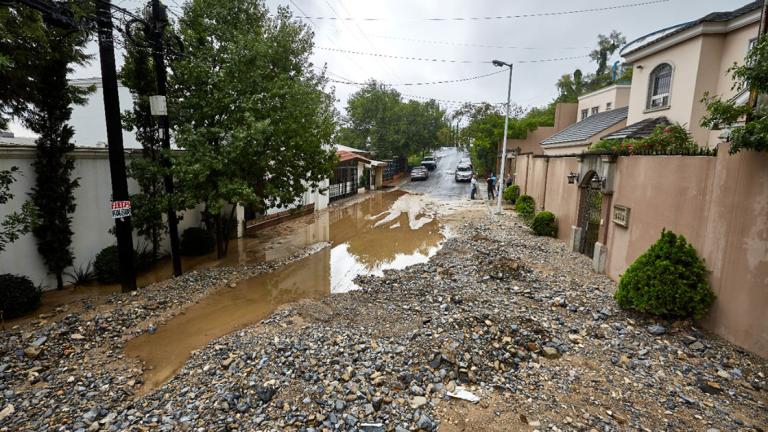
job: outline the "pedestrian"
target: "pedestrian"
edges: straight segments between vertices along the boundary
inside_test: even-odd
[[[486,181],[487,183],[487,196],[489,200],[491,200],[495,198],[495,194],[496,178],[493,172],[488,177]]]
[[[470,199],[473,200],[475,199],[475,196],[477,192],[478,183],[476,177],[476,176],[473,172],[471,179],[471,192]]]

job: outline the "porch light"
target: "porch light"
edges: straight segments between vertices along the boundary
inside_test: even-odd
[[[602,178],[597,174],[596,174],[592,177],[591,182],[591,187],[594,189],[599,189],[603,187],[605,187],[606,180],[603,176]]]
[[[568,184],[573,184],[577,182],[579,177],[578,173],[574,172],[570,172],[567,177],[568,181]]]

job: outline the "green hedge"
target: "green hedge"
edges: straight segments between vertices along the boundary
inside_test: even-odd
[[[557,237],[557,222],[554,214],[548,211],[543,211],[538,213],[537,213],[533,219],[531,227],[536,235],[542,236]]]
[[[520,195],[520,189],[519,185],[513,184],[506,188],[503,192],[502,196],[504,200],[514,204]]]
[[[120,274],[119,269],[118,249],[116,245],[103,248],[96,256],[94,262],[94,275],[99,282],[103,284],[110,284],[119,281]]]
[[[618,305],[622,308],[669,318],[683,318],[692,317],[698,319],[705,314],[715,298],[706,278],[706,267],[693,248],[682,235],[677,235],[669,231],[663,230],[660,239],[635,261],[621,277],[615,296]]]
[[[42,292],[40,287],[35,286],[28,277],[10,274],[0,274],[0,311],[3,319],[11,319],[28,313],[33,311],[39,307]]]
[[[524,194],[517,198],[515,205],[515,209],[518,214],[526,223],[530,223],[533,218],[535,214],[535,203],[534,199],[530,196]]]
[[[196,227],[192,227],[186,229],[183,233],[181,241],[181,251],[183,255],[192,256],[198,256],[205,255],[212,252],[215,246],[215,239],[211,233],[204,229]]]

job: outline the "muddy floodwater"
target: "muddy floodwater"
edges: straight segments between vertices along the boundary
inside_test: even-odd
[[[191,305],[152,334],[147,333],[128,341],[125,354],[140,358],[146,366],[144,391],[157,387],[173,376],[184,364],[193,350],[201,348],[212,340],[264,319],[281,305],[304,299],[318,299],[333,293],[345,292],[356,289],[354,278],[363,274],[380,274],[387,269],[398,269],[426,261],[437,252],[444,238],[437,220],[424,213],[422,197],[396,192],[374,194],[372,198],[344,207],[333,208],[240,241],[223,263],[228,264],[256,262],[284,258],[312,245],[331,244],[304,258],[290,263],[275,271],[242,281],[232,288],[223,287]]]

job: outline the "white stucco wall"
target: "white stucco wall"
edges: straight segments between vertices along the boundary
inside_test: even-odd
[[[107,151],[79,149],[75,153],[75,168],[72,176],[80,178],[80,186],[75,190],[76,210],[72,215],[73,241],[72,247],[75,266],[85,266],[101,249],[115,243],[115,237],[108,232],[113,226],[110,207],[111,183]],[[36,240],[32,234],[28,234],[7,247],[0,255],[0,273],[12,273],[29,276],[34,283],[39,283],[48,289],[55,288],[55,278],[47,274],[47,270],[36,248]],[[35,179],[32,163],[34,159],[34,149],[5,149],[0,149],[0,171],[16,165],[21,171],[11,189],[15,198],[6,205],[0,206],[0,220],[9,213],[19,209],[23,202],[27,200]],[[180,234],[185,228],[200,225],[200,211],[190,210],[182,213],[183,217],[179,227]],[[129,179],[129,191],[134,194],[138,189],[137,183]],[[166,251],[170,248],[166,237],[163,247]],[[138,246],[138,239],[134,235],[134,245]]]

